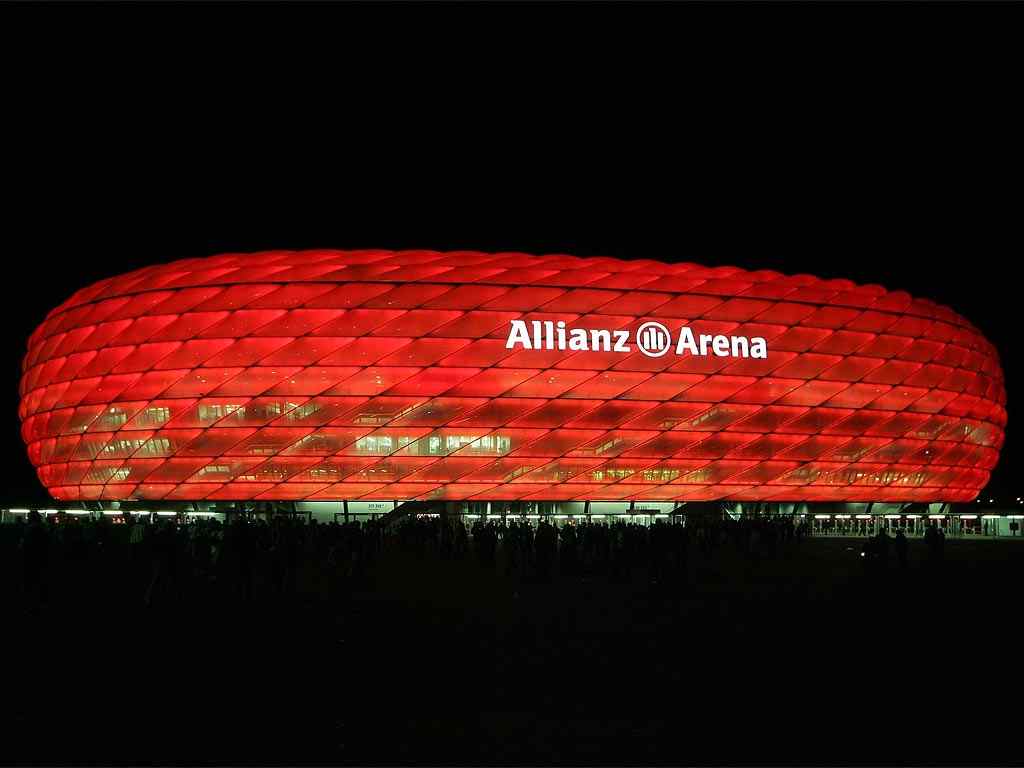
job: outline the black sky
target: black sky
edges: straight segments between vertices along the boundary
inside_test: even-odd
[[[197,26],[181,24],[154,42],[157,66],[139,56],[146,47],[137,36],[113,33],[57,50],[23,45],[5,61],[20,72],[7,108],[4,219],[8,301],[2,341],[8,376],[3,502],[45,501],[18,434],[17,384],[26,338],[50,309],[93,280],[154,263],[221,252],[292,248],[412,248],[501,250],[695,261],[877,283],[947,304],[973,322],[999,348],[1008,384],[1010,423],[1003,455],[990,487],[999,495],[1022,495],[1014,470],[1021,456],[1014,415],[1021,386],[1016,354],[1020,298],[1014,266],[1021,253],[1019,135],[1014,135],[1008,73],[984,55],[965,65],[960,48],[945,48],[957,61],[926,57],[868,68],[863,47],[851,42],[841,49],[862,60],[821,61],[827,40],[807,38],[803,61],[793,45],[747,51],[737,73],[692,63],[690,16],[676,11],[660,24],[624,27],[603,6],[553,11],[539,43],[536,26],[520,19],[507,37],[492,38],[499,55],[482,58],[487,39],[453,32],[460,8],[442,8],[448,34],[429,40],[399,24],[383,28],[366,8],[335,10],[324,19],[293,19],[273,46],[270,22],[242,40],[232,36],[225,12],[203,44],[193,48]],[[598,39],[580,40],[572,13],[599,17]],[[509,18],[470,9],[493,35]],[[378,30],[372,42],[355,33],[366,26]],[[39,34],[43,20],[32,17],[27,26]],[[719,32],[731,22],[714,17]]]

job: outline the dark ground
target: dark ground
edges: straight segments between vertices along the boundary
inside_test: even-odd
[[[432,555],[389,554],[349,598],[331,600],[314,574],[304,573],[298,600],[284,606],[264,592],[248,607],[221,595],[145,609],[114,573],[83,572],[36,616],[18,609],[10,562],[6,564],[0,757],[6,762],[95,764],[408,763],[454,764],[847,763],[1020,763],[1020,563],[1024,541],[948,541],[942,570],[928,568],[923,541],[913,540],[906,574],[893,562],[884,573],[866,573],[856,539],[813,539],[778,555],[746,560],[725,548],[712,559],[691,558],[692,589],[678,596],[652,586],[642,572],[629,583],[589,582],[519,583],[471,562],[439,562]]]

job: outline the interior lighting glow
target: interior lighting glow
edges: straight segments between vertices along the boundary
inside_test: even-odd
[[[997,352],[973,325],[949,308],[872,285],[727,268],[548,254],[323,249],[222,254],[148,267],[82,287],[49,313],[29,338],[20,381],[22,432],[40,479],[59,504],[96,500],[323,501],[390,499],[487,502],[504,497],[552,503],[588,499],[637,505],[636,516],[658,512],[680,495],[732,502],[748,491],[794,503],[966,503],[987,487],[1005,437],[1006,393]],[[743,423],[759,434],[753,462],[725,459],[700,466],[680,457],[698,432],[729,457],[749,439]],[[814,451],[780,472],[809,439]],[[91,465],[69,468],[68,460],[88,455]],[[748,324],[779,329],[765,339]]]

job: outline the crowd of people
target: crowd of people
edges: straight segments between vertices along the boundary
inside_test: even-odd
[[[904,570],[908,564],[909,542],[902,528],[898,529],[894,536],[890,536],[884,527],[879,529],[877,533],[867,537],[862,548],[861,555],[869,565],[888,565],[890,546],[893,550],[899,565]],[[924,537],[929,563],[940,563],[943,557],[945,542],[945,533],[940,526],[932,524],[925,528]]]
[[[583,522],[557,527],[542,519],[536,527],[525,521],[475,522],[472,528],[472,541],[477,542],[478,556],[485,565],[495,565],[499,543],[504,554],[504,566],[507,572],[531,570],[541,579],[550,579],[557,569],[559,575],[573,577],[583,574],[595,574],[617,578],[628,577],[638,568],[649,568],[655,581],[665,579],[685,568],[689,550],[694,547],[707,556],[722,546],[731,545],[747,555],[774,552],[779,544],[802,540],[807,534],[807,523],[795,524],[792,518],[767,518],[726,518],[692,519],[685,525],[656,521],[650,526],[623,521],[607,523]]]
[[[321,525],[297,520],[290,516],[251,520],[241,515],[228,525],[210,518],[136,518],[128,513],[113,519],[107,516],[95,518],[61,514],[45,519],[35,512],[0,530],[0,546],[5,563],[17,563],[21,595],[31,607],[59,599],[72,599],[87,586],[100,586],[106,594],[123,594],[145,606],[208,594],[229,595],[244,602],[254,599],[258,590],[263,597],[289,596],[313,579],[325,591],[363,574],[384,546],[384,531],[378,526],[356,523]]]
[[[105,593],[121,594],[143,606],[217,594],[244,602],[294,596],[298,591],[338,596],[365,577],[382,553],[392,551],[456,561],[471,560],[504,575],[547,582],[556,579],[597,578],[624,581],[642,574],[656,584],[684,584],[690,557],[713,558],[723,548],[754,561],[799,545],[809,534],[809,523],[790,517],[692,518],[683,523],[656,521],[648,526],[620,520],[610,522],[581,519],[559,526],[544,518],[535,523],[518,517],[485,520],[454,515],[410,515],[397,521],[373,521],[321,524],[291,515],[255,518],[236,514],[227,525],[211,518],[57,515],[46,519],[35,512],[0,530],[3,563],[16,565],[19,589],[28,605],[42,605],[58,595],[70,599],[100,582]],[[868,566],[888,565],[891,551],[900,567],[907,568],[909,544],[901,529],[892,537],[883,529],[867,538],[860,553]],[[929,562],[941,562],[946,538],[940,526],[928,526],[924,539]]]
[[[236,514],[227,525],[211,518],[57,515],[45,519],[35,512],[0,531],[4,563],[16,563],[21,593],[30,606],[44,604],[56,596],[69,599],[100,582],[105,593],[121,594],[144,606],[202,595],[226,595],[244,602],[259,598],[287,597],[304,590],[336,596],[365,576],[374,562],[387,550],[422,556],[429,554],[445,560],[471,560],[509,576],[541,580],[592,577],[626,580],[642,572],[658,583],[679,582],[692,551],[708,558],[725,546],[754,559],[802,540],[808,533],[807,524],[790,518],[690,519],[686,525],[657,521],[648,526],[623,521],[603,522],[580,520],[557,526],[543,518],[536,524],[521,518],[464,521],[460,515],[411,515],[399,520],[319,524],[289,515],[255,519]]]

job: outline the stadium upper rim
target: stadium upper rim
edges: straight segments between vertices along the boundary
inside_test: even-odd
[[[857,307],[943,320],[977,333],[997,358],[999,354],[976,326],[948,306],[899,290],[891,291],[878,283],[862,284],[843,278],[824,279],[807,273],[788,274],[774,270],[747,270],[733,266],[708,267],[694,262],[667,263],[651,259],[625,259],[602,256],[579,257],[566,254],[532,254],[515,251],[487,252],[468,250],[305,249],[223,253],[151,265],[100,280],[81,289],[45,315],[47,320],[80,306],[111,298],[177,288],[260,283],[342,282],[471,283],[499,285],[523,285],[522,271],[531,270],[550,272],[530,285],[720,295],[766,299],[752,288],[765,283],[793,289],[787,294],[773,293],[770,298],[789,302]],[[610,276],[622,276],[611,285],[603,285]],[[736,290],[743,283],[751,284],[746,290]],[[466,270],[475,268],[478,274],[466,274]]]

